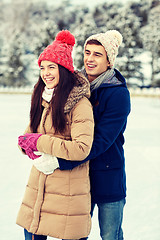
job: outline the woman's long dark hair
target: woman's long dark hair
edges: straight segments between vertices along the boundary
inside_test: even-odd
[[[56,88],[54,93],[55,93],[51,100],[52,121],[52,124],[54,128],[56,133],[58,132],[62,133],[65,129],[66,125],[66,116],[64,112],[64,107],[70,92],[71,92],[72,88],[76,85],[76,76],[67,69],[60,65],[58,65],[59,69],[59,82]],[[38,125],[39,126],[43,110],[42,101],[42,95],[45,85],[45,84],[40,76],[39,79],[37,83],[34,88],[31,101],[30,118],[30,126],[33,133],[37,132]]]

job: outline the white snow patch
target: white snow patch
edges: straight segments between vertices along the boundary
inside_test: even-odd
[[[153,98],[135,97],[131,99],[132,103],[132,111],[128,120],[128,126],[125,135],[126,140],[125,147],[127,182],[127,202],[125,207],[123,224],[125,240],[160,240],[160,210],[159,206],[160,192],[160,149],[159,145],[160,139],[160,98]],[[29,120],[30,95],[20,94],[0,94],[0,110],[1,114],[0,121],[1,126],[0,135],[0,149],[1,155],[0,162],[1,166],[0,171],[0,189],[1,197],[0,214],[1,218],[0,225],[0,229],[1,239],[6,240],[11,240],[24,239],[23,234],[23,229],[16,225],[16,217],[21,203],[28,178],[32,162],[20,152],[17,146],[17,137],[24,132]],[[96,208],[92,220],[92,230],[88,240],[100,240],[97,218],[97,210]],[[54,238],[48,237],[50,240]]]

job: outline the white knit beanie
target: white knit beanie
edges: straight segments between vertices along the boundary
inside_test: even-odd
[[[105,49],[107,53],[107,54],[110,64],[111,69],[114,65],[115,60],[117,55],[118,55],[118,49],[122,42],[122,35],[116,30],[110,30],[104,33],[101,33],[93,35],[92,35],[85,41],[84,48],[85,48],[88,41],[91,40],[96,40],[100,42]]]

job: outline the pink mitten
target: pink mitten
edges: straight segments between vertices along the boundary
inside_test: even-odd
[[[27,133],[24,135],[22,135],[18,137],[18,144],[21,148],[25,150],[25,151],[28,156],[27,152],[29,152],[29,154],[32,150],[32,152],[34,151],[38,151],[37,148],[37,142],[38,138],[43,134],[31,133]]]
[[[28,149],[25,151],[29,158],[32,158],[30,159],[34,160],[38,158],[42,156],[40,155],[36,155],[33,150],[29,149]]]

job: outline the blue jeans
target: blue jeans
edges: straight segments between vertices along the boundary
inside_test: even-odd
[[[47,236],[33,234],[29,232],[25,229],[24,230],[25,240],[46,240],[47,238]]]
[[[123,215],[123,211],[125,203],[125,199],[123,199],[123,200],[115,202],[109,203],[99,203],[97,204],[98,210],[98,216],[100,231],[100,235],[102,240],[124,240],[123,236],[122,225]],[[92,203],[91,210],[91,215],[92,217],[95,205],[95,204]],[[83,238],[80,240],[87,240],[87,238]]]
[[[33,234],[29,232],[25,229],[24,230],[25,240],[46,240],[47,238],[47,236],[41,235],[39,235]]]

